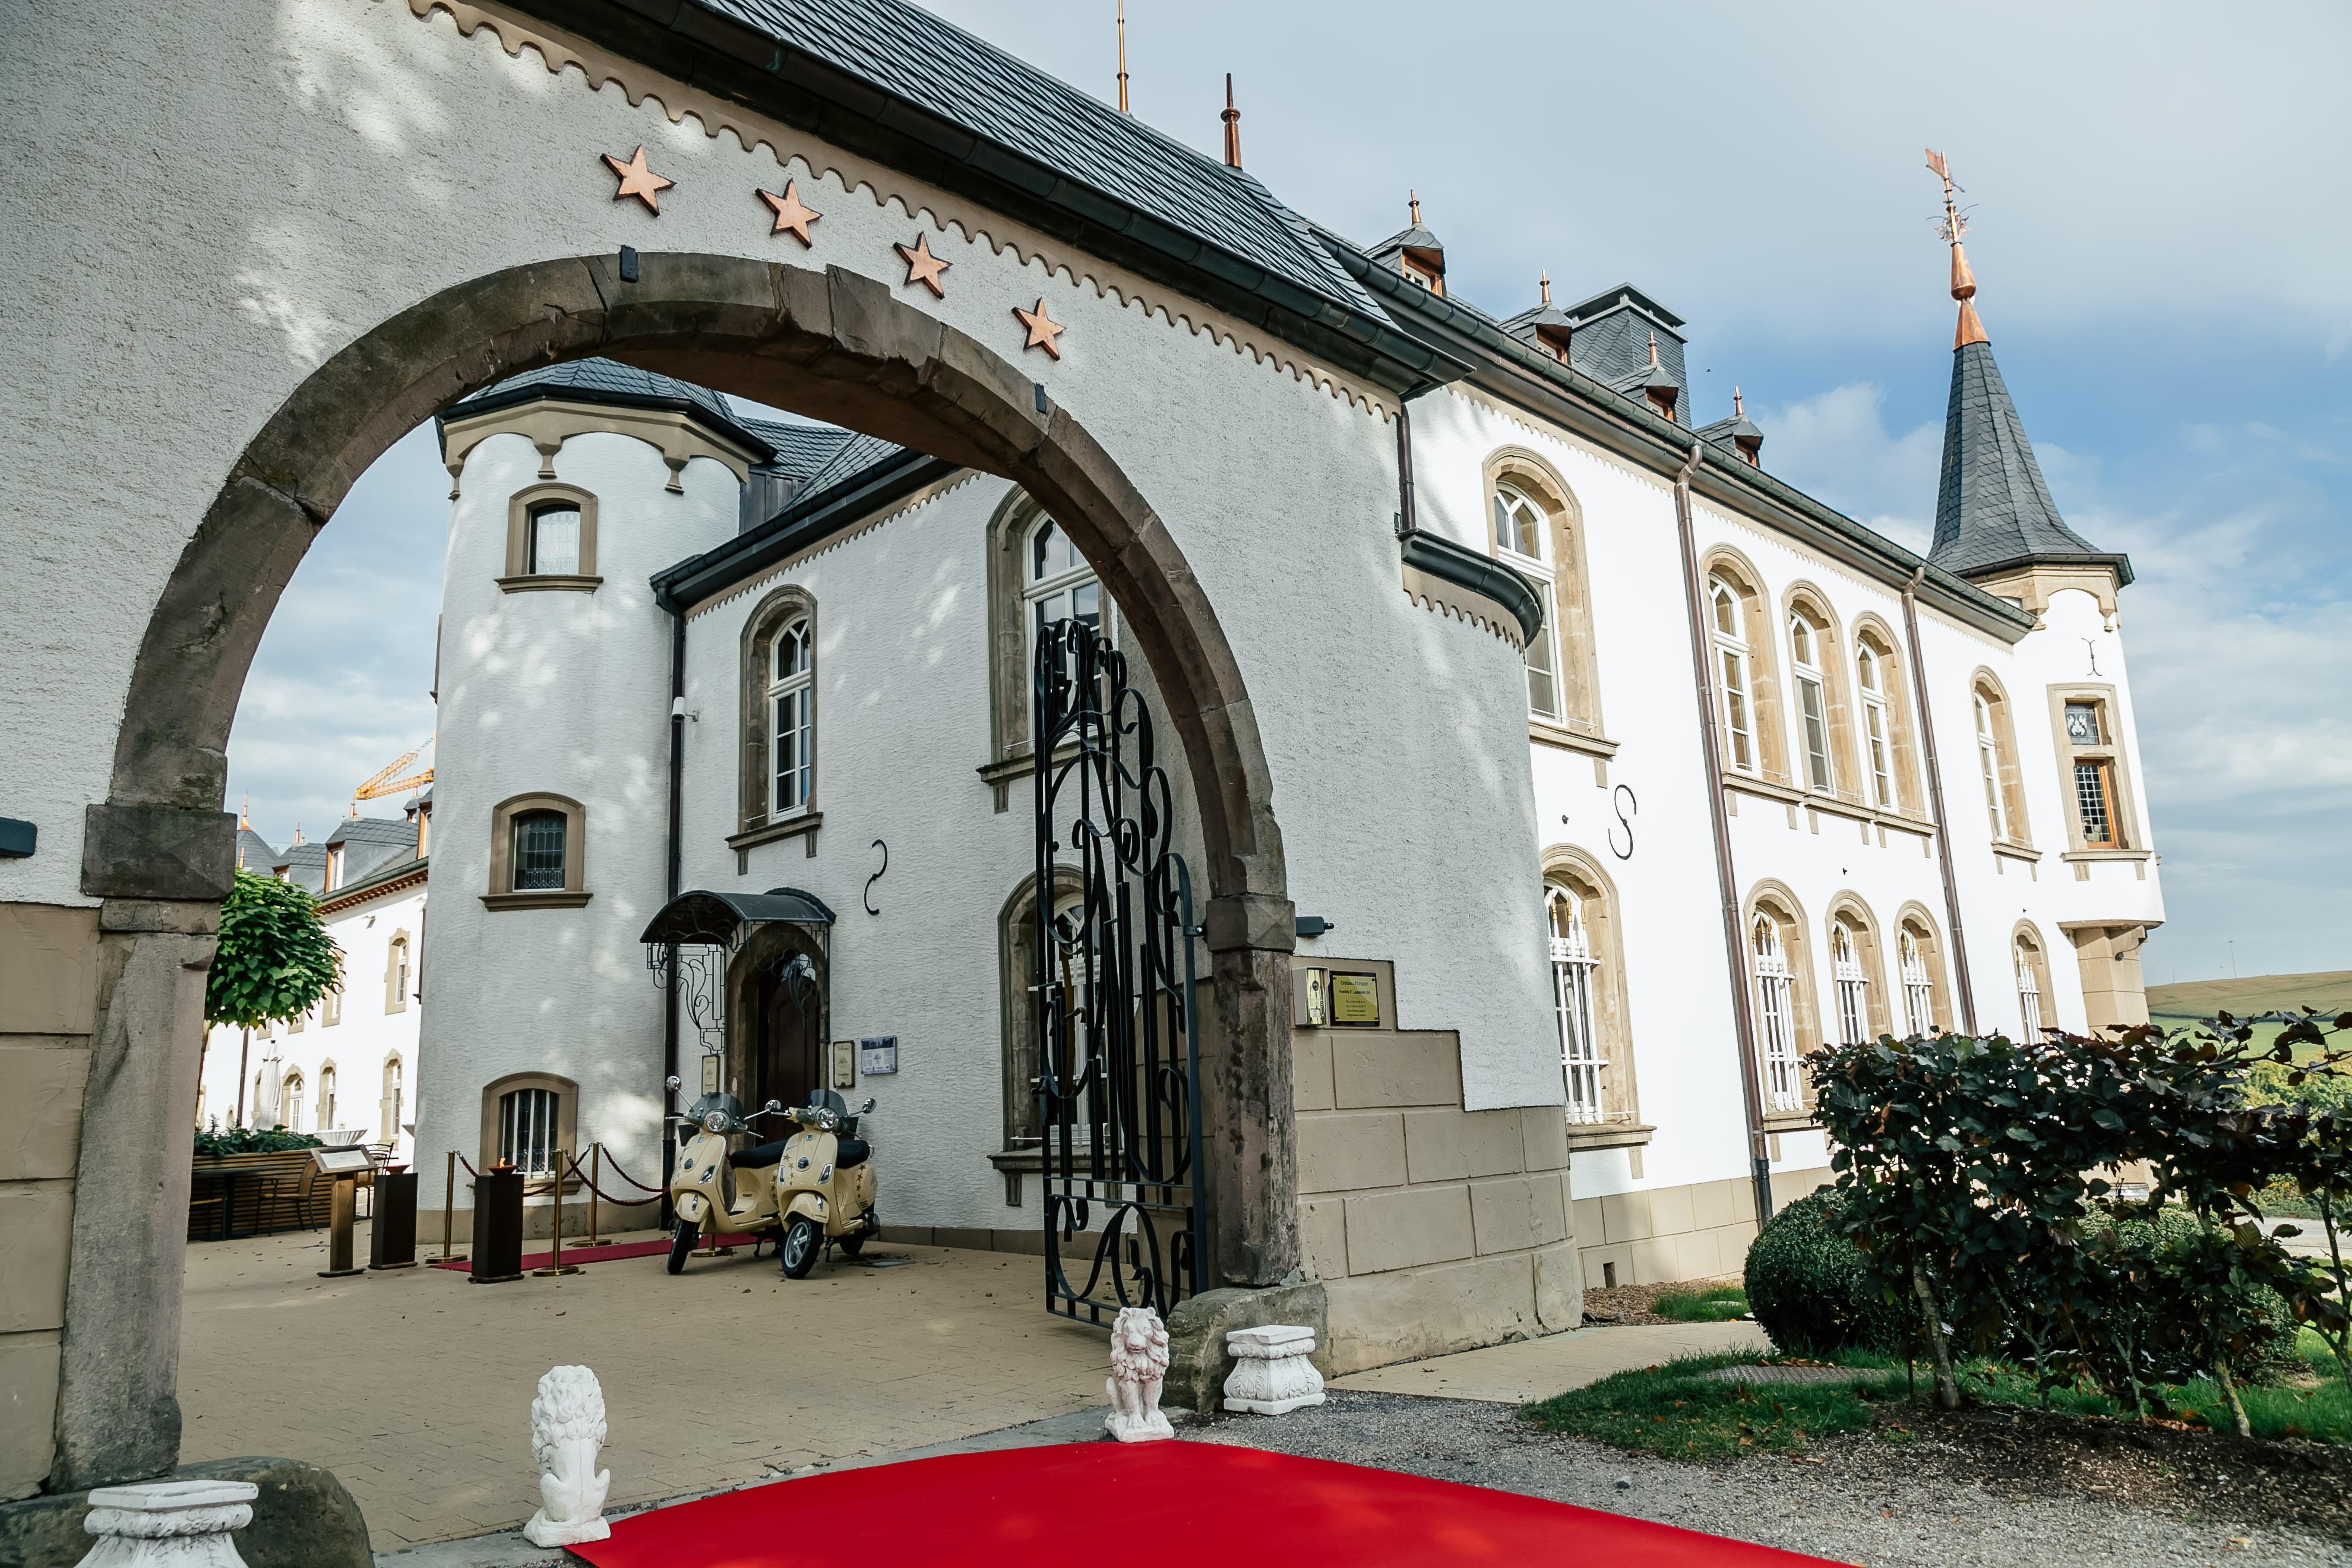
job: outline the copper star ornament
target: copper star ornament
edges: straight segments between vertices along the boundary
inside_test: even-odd
[[[1016,307],[1012,311],[1026,330],[1027,337],[1024,349],[1043,348],[1056,362],[1061,357],[1057,339],[1066,329],[1065,325],[1052,321],[1041,297],[1034,309],[1025,310]]]
[[[923,234],[911,247],[898,243],[894,247],[905,262],[908,271],[905,285],[910,287],[919,283],[936,298],[943,299],[944,293],[940,277],[952,264],[933,255],[928,248],[928,234]]]
[[[802,204],[797,195],[796,181],[788,181],[781,195],[761,188],[757,194],[773,210],[774,219],[771,235],[791,232],[805,248],[814,245],[808,226],[823,216]]]
[[[646,164],[645,148],[639,144],[630,160],[625,162],[609,153],[601,156],[619,180],[614,200],[620,201],[635,195],[651,211],[658,215],[657,193],[673,185],[675,182],[653,173]]]

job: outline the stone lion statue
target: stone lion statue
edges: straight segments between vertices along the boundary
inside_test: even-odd
[[[1108,1432],[1124,1443],[1174,1437],[1172,1426],[1158,1406],[1170,1358],[1168,1331],[1156,1312],[1147,1307],[1121,1309],[1111,1328],[1111,1374],[1106,1385],[1111,1408],[1105,1423]]]
[[[608,1432],[600,1384],[588,1367],[559,1364],[541,1376],[531,1409],[531,1446],[541,1472],[540,1485],[541,1506],[524,1528],[526,1537],[539,1546],[556,1546],[607,1539],[611,1531],[600,1514],[610,1487],[610,1473],[594,1468]]]

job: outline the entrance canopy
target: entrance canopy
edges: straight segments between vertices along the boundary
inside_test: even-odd
[[[737,951],[756,925],[773,921],[830,928],[835,920],[832,910],[814,895],[794,888],[780,888],[758,894],[692,890],[678,895],[658,911],[639,939],[646,945],[716,945]]]

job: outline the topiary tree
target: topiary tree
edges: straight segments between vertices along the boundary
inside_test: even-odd
[[[292,882],[239,870],[223,909],[220,933],[206,984],[205,1016],[207,1025],[230,1025],[244,1030],[300,1017],[342,982],[342,954],[327,933],[310,893]],[[240,1096],[245,1061],[239,1064]]]
[[[1851,1348],[1896,1352],[1909,1339],[1910,1313],[1891,1300],[1871,1259],[1839,1232],[1844,1200],[1832,1189],[1796,1200],[1782,1209],[1751,1244],[1745,1265],[1745,1291],[1755,1318],[1782,1351],[1818,1355]]]

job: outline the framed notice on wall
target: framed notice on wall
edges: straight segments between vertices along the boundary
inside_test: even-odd
[[[701,1059],[699,1092],[704,1095],[711,1095],[719,1092],[721,1058],[719,1055],[705,1055]]]
[[[898,1072],[898,1043],[896,1036],[861,1037],[857,1043],[857,1068],[866,1077],[891,1075]]]
[[[1380,1005],[1377,975],[1370,973],[1335,973],[1329,975],[1329,1004],[1331,1023],[1338,1026],[1377,1026],[1381,1022]]]
[[[1304,1026],[1324,1027],[1328,1018],[1327,1002],[1328,971],[1320,967],[1307,967],[1303,972],[1303,988],[1300,1022]]]
[[[851,1040],[839,1040],[831,1043],[831,1064],[832,1088],[844,1092],[856,1087],[857,1042]]]

